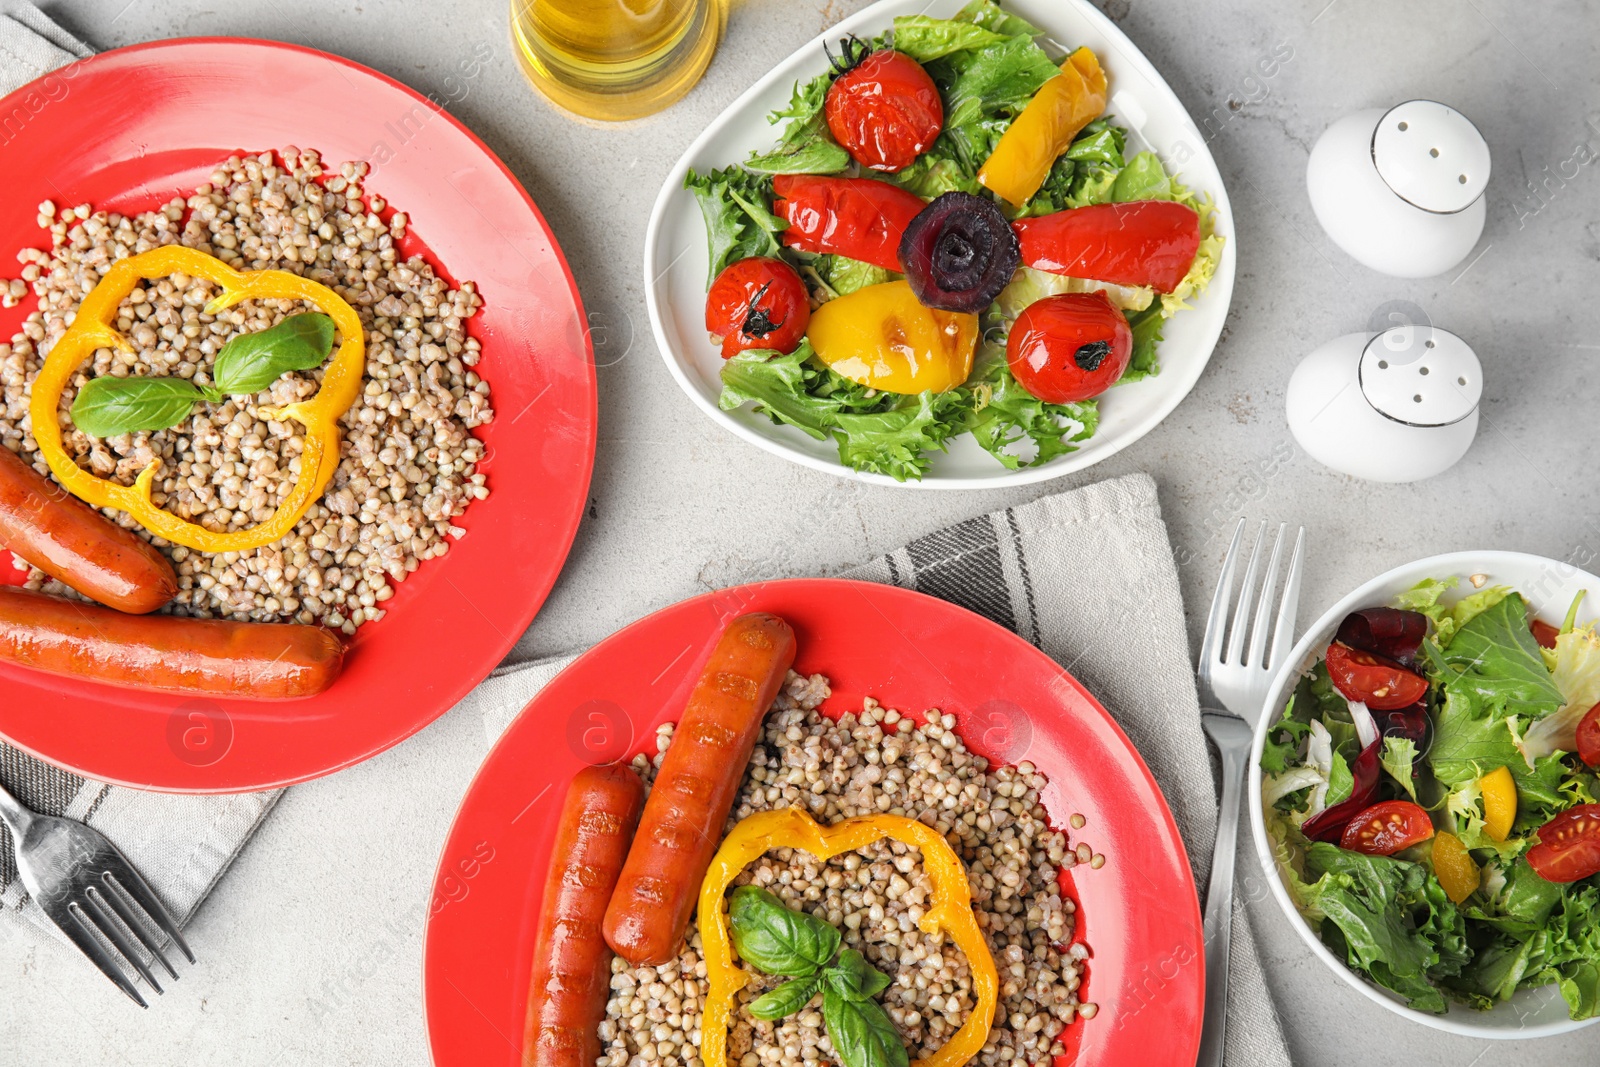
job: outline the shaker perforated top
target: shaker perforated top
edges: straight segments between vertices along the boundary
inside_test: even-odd
[[[1472,349],[1457,335],[1435,327],[1402,325],[1380,333],[1367,344],[1359,365],[1360,388],[1371,406],[1380,413],[1399,422],[1417,426],[1444,426],[1463,420],[1477,408],[1482,394],[1481,364]]]
[[[1484,193],[1490,176],[1490,155],[1488,145],[1474,124],[1464,115],[1444,104],[1427,100],[1413,100],[1395,106],[1379,120],[1372,139],[1372,159],[1382,179],[1398,196],[1417,207],[1433,213],[1452,214],[1466,209]]]

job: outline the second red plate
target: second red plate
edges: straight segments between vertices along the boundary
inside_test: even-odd
[[[987,757],[1031,761],[1051,780],[1043,799],[1054,823],[1080,812],[1088,821],[1072,838],[1088,841],[1107,858],[1102,869],[1075,868],[1062,882],[1079,905],[1076,935],[1090,947],[1085,990],[1100,1011],[1062,1032],[1068,1054],[1057,1062],[1079,1065],[1192,1065],[1199,1042],[1204,992],[1201,916],[1186,854],[1162,794],[1130,742],[1101,706],[1065,670],[1015,634],[964,609],[916,592],[862,582],[803,578],[744,586],[682,602],[632,624],[580,657],[534,699],[496,745],[463,802],[441,857],[427,929],[424,964],[427,1023],[436,1067],[520,1067],[536,919],[562,799],[572,775],[586,763],[643,751],[661,723],[676,721],[712,644],[731,617],[750,611],[772,611],[791,621],[800,642],[796,670],[827,675],[833,688],[823,712],[834,715],[860,707],[864,696],[913,714],[934,706],[957,717],[957,731],[969,747]]]

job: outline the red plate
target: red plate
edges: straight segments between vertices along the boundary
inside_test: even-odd
[[[702,663],[728,619],[750,610],[774,611],[790,621],[799,638],[798,670],[828,675],[834,693],[822,710],[834,715],[860,707],[863,696],[918,714],[931,706],[955,714],[965,744],[989,758],[1031,761],[1051,779],[1043,800],[1055,824],[1082,812],[1088,824],[1071,835],[1106,855],[1106,866],[1063,874],[1063,886],[1079,905],[1077,935],[1089,944],[1086,998],[1100,1006],[1094,1019],[1077,1021],[1062,1034],[1069,1052],[1057,1064],[1193,1065],[1198,1046],[1204,995],[1202,930],[1196,892],[1182,843],[1160,791],[1131,743],[1095,699],[1046,655],[1011,632],[968,611],[916,592],[876,584],[824,579],[802,579],[743,586],[682,602],[634,623],[584,654],[539,694],[498,742],[468,792],[442,853],[427,928],[424,966],[427,1022],[436,1067],[520,1067],[535,923],[559,809],[568,781],[583,764],[643,750],[661,723],[676,720]]]
[[[357,631],[342,679],[321,697],[293,702],[203,701],[125,690],[0,666],[0,736],[48,760],[98,779],[173,791],[232,792],[286,785],[348,766],[393,745],[432,721],[488,674],[520,636],[547,595],[568,552],[585,503],[595,449],[596,391],[592,353],[577,289],[550,229],[518,182],[486,146],[445,112],[401,84],[347,60],[283,43],[189,38],[110,51],[48,76],[1,100],[0,169],[8,176],[0,206],[0,250],[47,246],[34,215],[46,198],[63,207],[86,202],[126,213],[152,208],[206,181],[211,170],[234,152],[314,147],[329,164],[366,158],[374,166],[365,186],[411,217],[403,252],[421,252],[449,281],[474,280],[485,302],[469,329],[484,347],[479,371],[491,386],[496,419],[481,430],[490,495],[457,520],[469,532],[444,557],[427,562],[397,587],[388,616]],[[9,339],[34,301],[0,315],[0,335]],[[18,580],[6,556],[0,581]]]

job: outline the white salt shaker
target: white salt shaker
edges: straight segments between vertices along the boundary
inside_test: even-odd
[[[1481,364],[1472,349],[1457,335],[1430,325],[1402,325],[1377,333],[1355,333],[1336,338],[1312,352],[1295,368],[1287,389],[1287,423],[1300,446],[1316,460],[1337,471],[1373,481],[1411,483],[1443,472],[1465,455],[1475,436],[1482,389]]]
[[[1462,262],[1477,242],[1485,222],[1484,194],[1490,175],[1490,153],[1485,139],[1468,118],[1442,103],[1415,99],[1386,110],[1364,110],[1339,119],[1325,131],[1312,150],[1307,167],[1307,183],[1311,204],[1322,227],[1340,248],[1366,266],[1392,276],[1410,278],[1438,276]]]

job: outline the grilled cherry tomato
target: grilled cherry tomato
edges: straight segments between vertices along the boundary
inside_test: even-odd
[[[1019,220],[1012,224],[1019,238],[1023,264],[1048,272],[1128,286],[1151,286],[1164,294],[1174,291],[1190,269],[1200,243],[1199,216],[1193,209],[1173,201],[1156,200],[1092,205]]]
[[[789,224],[783,235],[784,244],[809,252],[838,254],[897,272],[902,270],[897,251],[906,228],[926,205],[921,198],[888,182],[864,178],[839,178],[802,175],[778,175],[772,180],[775,194],[774,213]]]
[[[1374,711],[1398,710],[1415,703],[1425,696],[1428,684],[1425,678],[1405,669],[1397,663],[1335,642],[1328,647],[1326,666],[1334,686],[1347,700],[1363,702]]]
[[[1014,376],[1031,395],[1050,403],[1065,403],[1097,396],[1118,381],[1131,359],[1132,335],[1126,318],[1101,291],[1052,295],[1027,306],[1012,326],[1007,343],[1007,360]]]
[[[1579,758],[1586,764],[1593,768],[1600,768],[1600,702],[1586,712],[1576,729],[1576,747]]]
[[[1560,631],[1554,626],[1542,620],[1534,619],[1531,623],[1531,631],[1537,642],[1543,648],[1552,649],[1556,647],[1556,640]]]
[[[1339,847],[1367,855],[1386,856],[1433,837],[1434,829],[1426,811],[1410,801],[1393,800],[1375,804],[1361,812],[1346,826]]]
[[[706,327],[715,342],[720,344],[722,357],[727,360],[740,352],[751,349],[772,349],[788,354],[797,347],[809,324],[810,311],[806,287],[796,271],[783,261],[768,257],[751,257],[734,262],[722,270],[712,284],[706,303]]]
[[[1584,804],[1572,808],[1555,816],[1536,832],[1538,843],[1526,852],[1527,860],[1537,874],[1550,882],[1567,883],[1600,873],[1600,804]]]
[[[886,48],[863,56],[867,46],[847,38],[843,60],[835,60],[836,69],[844,68],[827,92],[823,113],[833,137],[858,163],[871,169],[892,172],[905,168],[930,146],[942,130],[943,108],[939,90],[924,68],[910,56]]]

